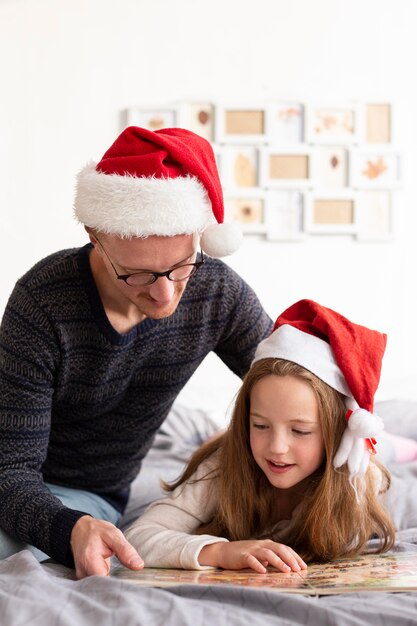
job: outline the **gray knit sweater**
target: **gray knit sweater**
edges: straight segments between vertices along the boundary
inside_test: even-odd
[[[17,283],[6,308],[0,330],[0,527],[13,536],[37,547],[58,561],[67,564],[72,563],[69,541],[73,525],[85,513],[67,508],[44,487],[43,481],[92,491],[106,498],[122,511],[127,500],[130,484],[137,474],[157,430],[167,415],[175,398],[207,354],[213,350],[232,371],[241,376],[247,371],[257,343],[270,332],[272,324],[254,293],[240,277],[221,261],[208,259],[197,275],[190,280],[176,311],[172,316],[159,320],[146,319],[126,334],[121,335],[110,325],[103,308],[89,265],[90,246],[61,251],[39,262]]]

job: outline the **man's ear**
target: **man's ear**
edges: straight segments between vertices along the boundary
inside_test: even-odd
[[[85,229],[89,237],[90,241],[94,246],[98,243],[91,228],[87,226],[84,226]]]

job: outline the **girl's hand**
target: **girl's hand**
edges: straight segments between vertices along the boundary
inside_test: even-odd
[[[248,568],[252,569],[259,573],[266,573],[266,566],[271,566],[282,572],[299,571],[307,568],[307,566],[298,554],[291,547],[269,540],[247,540],[245,541],[223,542],[214,543],[204,546],[201,551],[198,558],[200,565],[208,565],[230,570],[238,570]]]

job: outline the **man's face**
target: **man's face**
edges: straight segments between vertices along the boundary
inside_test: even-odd
[[[153,284],[145,286],[129,286],[122,280],[118,279],[110,262],[109,257],[119,274],[129,274],[141,271],[163,272],[187,263],[193,263],[196,258],[198,237],[191,235],[180,235],[172,237],[156,237],[124,239],[113,235],[98,234],[99,244],[92,233],[90,237],[100,258],[101,267],[107,271],[101,271],[101,279],[105,281],[113,296],[119,295],[135,305],[143,315],[152,319],[160,319],[172,315],[176,309],[189,279],[178,282],[174,282],[165,277],[160,277]]]

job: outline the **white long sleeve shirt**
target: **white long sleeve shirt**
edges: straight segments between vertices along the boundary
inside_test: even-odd
[[[225,538],[208,535],[199,535],[193,534],[201,524],[211,520],[216,509],[216,479],[215,475],[218,455],[214,454],[200,465],[195,474],[185,483],[181,485],[166,497],[153,503],[145,512],[125,533],[128,540],[138,551],[147,567],[158,567],[192,569],[208,569],[198,563],[198,557],[203,547],[209,544],[229,541]]]

